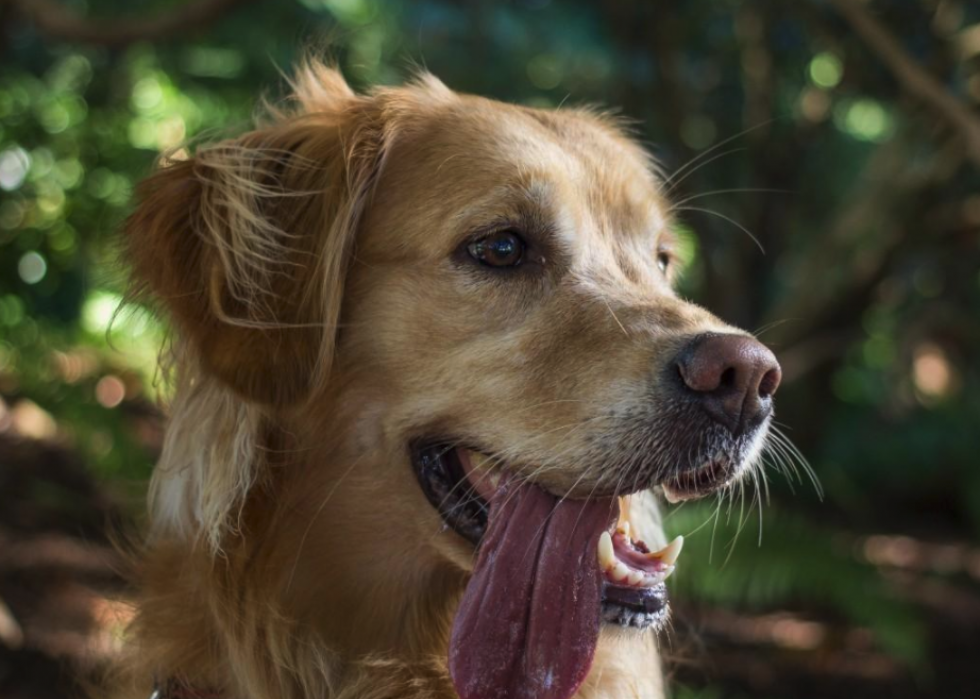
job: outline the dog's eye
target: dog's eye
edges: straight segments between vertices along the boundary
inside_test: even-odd
[[[663,274],[666,274],[670,264],[671,260],[670,255],[666,252],[660,251],[657,256],[657,261],[658,267]]]
[[[519,235],[512,231],[505,230],[493,233],[470,244],[467,249],[470,256],[482,264],[493,267],[514,267],[520,264],[526,248],[525,242]]]

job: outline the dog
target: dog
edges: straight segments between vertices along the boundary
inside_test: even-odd
[[[404,85],[355,94],[335,68],[309,60],[296,69],[288,100],[270,107],[253,131],[169,161],[139,186],[137,207],[125,225],[124,241],[140,297],[153,299],[175,328],[168,358],[175,384],[169,429],[150,487],[148,532],[137,563],[138,598],[120,683],[125,695],[173,699],[332,699],[653,698],[665,695],[656,635],[669,618],[668,585],[683,540],[665,540],[656,503],[698,498],[732,485],[758,465],[781,372],[773,354],[754,338],[675,294],[677,254],[664,178],[616,118],[594,109],[540,110],[457,93],[426,72]]]

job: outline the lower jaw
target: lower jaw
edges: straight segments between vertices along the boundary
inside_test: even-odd
[[[606,624],[639,631],[652,630],[656,632],[664,627],[669,617],[669,604],[665,585],[661,584],[654,588],[627,588],[608,585],[604,587],[601,611],[602,619]]]
[[[602,620],[606,625],[643,632],[650,630],[658,632],[665,627],[669,616],[669,606],[665,605],[659,611],[651,612],[644,612],[631,607],[626,607],[604,600],[602,607]]]

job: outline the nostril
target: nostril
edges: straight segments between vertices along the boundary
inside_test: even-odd
[[[718,388],[730,388],[736,386],[737,370],[733,367],[727,367],[722,373],[719,380]]]
[[[687,389],[693,392],[685,394],[698,401],[703,409],[716,421],[725,426],[735,435],[758,425],[771,411],[770,398],[775,394],[781,379],[781,371],[775,357],[769,349],[751,337],[735,334],[704,334],[694,338],[681,350],[675,362],[679,375]]]
[[[779,369],[773,368],[766,372],[761,381],[758,388],[758,395],[762,398],[768,398],[775,394],[780,382],[781,376]]]

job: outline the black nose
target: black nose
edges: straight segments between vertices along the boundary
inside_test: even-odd
[[[685,385],[694,392],[702,406],[711,417],[726,427],[736,436],[759,425],[772,410],[772,397],[781,381],[781,369],[772,352],[761,343],[749,337],[731,334],[704,334],[694,338],[679,354],[676,363]]]

